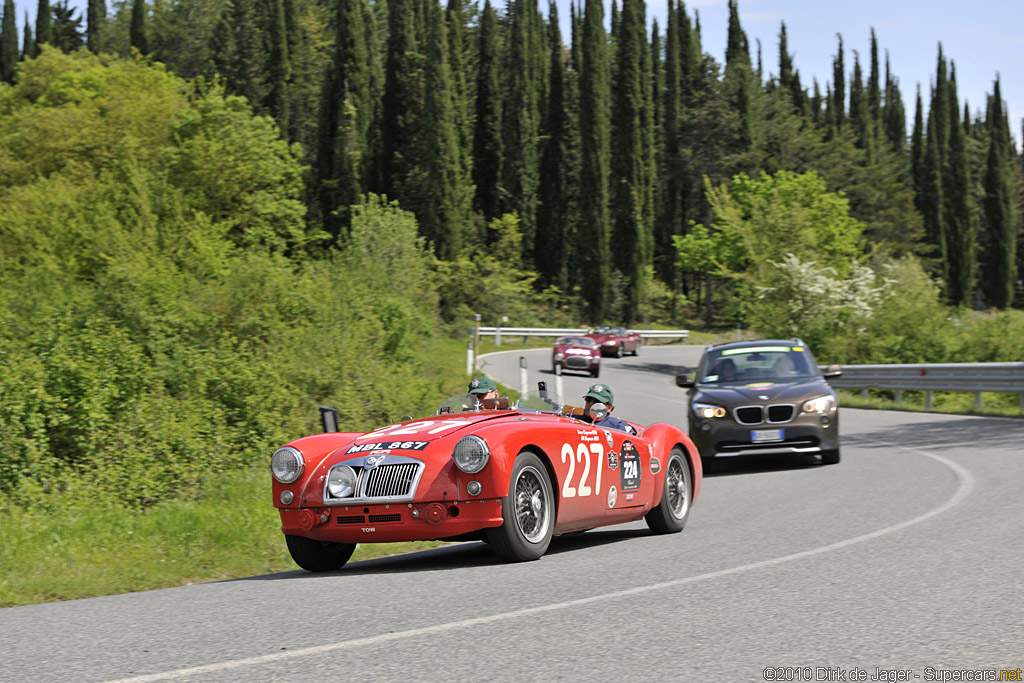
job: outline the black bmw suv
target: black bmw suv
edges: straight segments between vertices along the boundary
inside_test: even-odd
[[[841,376],[841,366],[831,365],[822,373],[807,346],[800,339],[735,342],[708,346],[693,377],[684,374],[677,377],[677,384],[689,390],[689,434],[699,450],[706,471],[713,471],[717,459],[733,456],[793,454],[818,454],[823,464],[839,463],[840,457],[838,407],[838,395],[825,379]]]

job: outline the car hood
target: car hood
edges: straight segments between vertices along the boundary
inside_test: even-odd
[[[793,402],[832,393],[826,382],[820,379],[804,380],[789,382],[763,382],[722,386],[716,385],[697,385],[692,401],[697,402],[709,401],[721,404],[729,404],[739,402],[787,401]]]

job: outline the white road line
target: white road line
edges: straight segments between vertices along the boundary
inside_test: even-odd
[[[858,439],[927,456],[951,469],[960,483],[956,493],[936,508],[911,519],[842,541],[780,557],[684,578],[578,599],[469,619],[289,651],[117,680],[110,683],[143,683],[181,677],[199,676],[203,674],[274,663],[280,661],[360,647],[377,645],[393,641],[441,633],[496,622],[618,599],[778,565],[834,551],[900,531],[946,512],[967,498],[974,486],[973,476],[962,466],[942,456],[914,448],[866,439]]]

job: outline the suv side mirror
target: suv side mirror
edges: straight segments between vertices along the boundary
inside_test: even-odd
[[[823,373],[825,380],[839,377],[843,374],[841,366],[837,364],[833,364],[826,367]]]
[[[689,374],[676,375],[676,382],[677,386],[685,388],[693,387],[695,383],[694,380],[690,379]]]

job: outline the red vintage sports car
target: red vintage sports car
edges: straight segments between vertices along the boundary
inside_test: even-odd
[[[620,358],[626,354],[637,355],[642,342],[640,335],[619,326],[599,326],[589,331],[585,336],[595,340],[600,346],[603,355]]]
[[[558,337],[553,345],[552,356],[552,372],[556,372],[569,370],[586,372],[595,378],[599,376],[601,356],[601,349],[598,343],[589,337],[577,336]]]
[[[557,397],[542,390],[510,405],[508,398],[486,399],[482,406],[469,394],[446,399],[434,415],[381,428],[368,433],[330,432],[300,438],[278,449],[271,458],[274,505],[278,508],[287,545],[296,564],[310,571],[337,570],[347,562],[358,543],[427,540],[486,540],[497,555],[507,561],[537,560],[545,553],[553,536],[644,518],[654,534],[681,532],[700,489],[703,474],[698,452],[689,437],[672,424],[658,423],[645,426],[628,422],[631,432],[597,427],[584,420],[582,408],[564,405]],[[598,404],[591,409],[600,418],[605,406]]]

